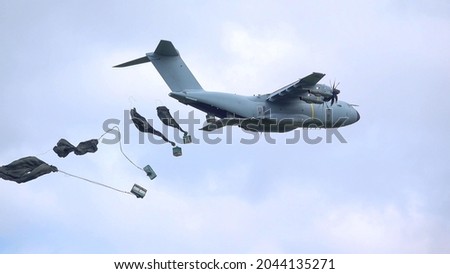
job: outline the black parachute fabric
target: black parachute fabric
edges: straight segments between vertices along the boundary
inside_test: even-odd
[[[128,194],[135,194],[138,198],[142,198],[145,196],[146,190],[140,186],[135,184],[131,192],[118,189],[111,186],[94,181],[60,170],[55,166],[49,165],[41,160],[34,156],[28,156],[14,161],[7,165],[0,167],[0,178],[7,180],[14,181],[17,183],[24,183],[37,178],[43,175],[53,172],[59,172],[69,176],[89,182],[98,185],[123,193]]]
[[[161,106],[157,107],[157,114],[160,119],[165,125],[173,127],[180,130],[181,131],[185,134],[187,134],[189,133],[184,130],[183,130],[170,113],[169,109],[165,106]]]
[[[63,158],[67,156],[69,153],[73,152],[77,155],[83,155],[89,152],[93,153],[97,151],[98,140],[97,139],[93,139],[79,143],[77,147],[76,147],[66,140],[64,139],[60,139],[57,144],[53,149],[53,150],[58,156]]]
[[[177,145],[175,143],[167,139],[167,137],[165,136],[160,132],[156,130],[147,122],[146,118],[142,116],[138,113],[137,112],[135,108],[132,108],[130,112],[131,117],[133,122],[138,129],[139,131],[144,132],[150,133],[160,137],[166,142],[172,143],[172,147],[173,146]]]
[[[46,174],[53,172],[57,172],[59,170],[54,166],[49,165],[36,157],[32,156],[28,156],[14,161],[7,165],[0,167],[0,178],[17,182],[18,183],[24,183]]]

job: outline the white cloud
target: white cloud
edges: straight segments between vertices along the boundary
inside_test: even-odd
[[[291,59],[294,52],[298,55],[305,51],[297,45],[294,49],[293,39],[289,39],[293,36],[292,30],[286,26],[275,26],[264,31],[246,28],[244,26],[234,23],[226,23],[223,27],[222,45],[224,52],[228,52],[227,59],[224,78],[222,81],[226,81],[227,88],[232,90],[239,89],[240,93],[248,94],[252,93],[263,93],[272,92],[264,84],[268,82],[262,80],[277,74],[276,70],[269,68],[275,68],[283,65],[287,60]]]
[[[335,209],[328,213],[325,220],[322,220],[321,231],[326,240],[331,242],[331,248],[332,252],[367,253],[392,253],[429,252],[427,238],[423,236],[420,232],[427,228],[422,217],[416,215],[418,213],[402,212],[394,206],[385,206],[377,209],[361,206],[353,205],[350,207],[346,207]]]

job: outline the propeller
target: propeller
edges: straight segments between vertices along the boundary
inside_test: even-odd
[[[338,99],[338,96],[337,96],[340,92],[340,90],[336,88],[338,87],[340,83],[338,81],[337,85],[334,80],[332,87],[332,91],[331,104],[332,106],[336,100],[337,103]],[[331,82],[330,85],[331,87]]]

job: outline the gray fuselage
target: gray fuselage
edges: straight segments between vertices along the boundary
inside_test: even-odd
[[[331,128],[346,126],[354,123],[359,120],[359,113],[350,105],[343,101],[339,101],[331,105],[328,103],[317,104],[311,103],[307,103],[299,99],[273,102],[267,101],[268,94],[264,95],[246,96],[221,92],[202,92],[185,90],[181,92],[172,92],[168,95],[183,103],[189,105],[207,113],[214,115],[220,118],[239,118],[250,119],[256,121],[261,121],[257,125],[253,124],[250,130],[284,132],[300,127],[308,127]],[[270,123],[271,127],[267,127]]]

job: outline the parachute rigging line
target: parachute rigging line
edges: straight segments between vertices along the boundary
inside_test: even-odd
[[[131,192],[125,191],[109,186],[108,185],[93,181],[93,180],[88,179],[72,174],[66,172],[61,170],[58,170],[58,172],[60,172],[66,175],[79,179],[86,181],[90,183],[98,185],[103,187],[108,188],[112,190],[126,194],[132,194]]]
[[[123,148],[121,142],[121,135],[120,128],[118,126],[114,126],[114,127],[110,129],[101,135],[98,139],[99,140],[105,136],[103,135],[105,135],[115,129],[118,131],[119,135],[119,142],[120,150],[124,157],[132,164],[137,168],[140,170],[144,171],[143,168],[140,167],[136,164],[124,153]]]
[[[41,156],[45,155],[54,149],[51,148],[46,151],[42,153],[37,154],[34,156]]]

